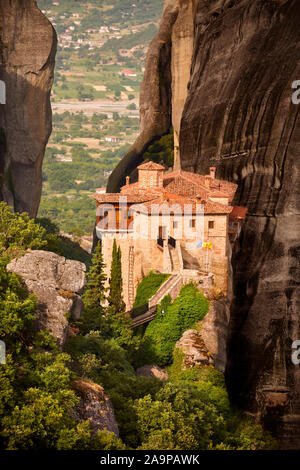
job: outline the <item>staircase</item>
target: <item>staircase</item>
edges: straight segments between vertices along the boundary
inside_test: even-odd
[[[172,267],[172,272],[175,273],[180,273],[180,263],[179,261],[177,249],[173,248],[170,248],[169,250],[171,259]]]
[[[158,290],[154,296],[149,300],[148,305],[148,311],[137,317],[132,320],[131,328],[134,328],[138,326],[149,322],[155,318],[157,307],[166,295],[170,295],[173,301],[177,297],[182,285],[182,278],[179,273],[175,275],[171,275],[162,285]]]
[[[169,277],[162,285],[158,290],[154,296],[149,300],[149,307],[157,306],[162,300],[166,295],[170,294],[173,301],[177,295],[178,294],[174,295],[172,292],[179,283],[181,284],[181,277],[180,274],[174,274]]]

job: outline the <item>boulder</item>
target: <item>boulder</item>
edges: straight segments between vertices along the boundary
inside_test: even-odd
[[[119,431],[112,404],[110,400],[100,385],[94,383],[83,379],[79,379],[72,384],[75,391],[80,397],[80,402],[72,411],[71,416],[79,422],[89,420],[92,432],[107,430],[108,432],[115,433],[118,438],[119,436]]]
[[[184,369],[190,368],[199,365],[209,365],[214,363],[213,359],[204,342],[201,336],[197,330],[193,329],[189,329],[184,332],[180,340],[176,343],[175,348],[179,348],[184,353],[183,366]]]
[[[164,381],[168,380],[168,374],[164,369],[159,367],[160,366],[152,365],[146,365],[137,369],[136,372],[137,377],[142,377],[140,376],[154,378]]]
[[[67,314],[71,313],[72,319],[77,320],[80,316],[83,307],[83,303],[79,295],[84,287],[86,267],[83,263],[76,261],[68,260],[54,253],[40,250],[29,251],[21,258],[15,259],[8,264],[7,269],[10,272],[15,273],[21,276],[25,285],[30,293],[34,293],[38,300],[38,305],[35,325],[38,330],[43,329],[48,329],[51,334],[55,337],[61,346],[65,343],[68,331],[68,325]]]

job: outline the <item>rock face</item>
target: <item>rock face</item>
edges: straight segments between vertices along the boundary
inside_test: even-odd
[[[191,329],[184,332],[181,338],[176,344],[176,348],[180,348],[184,354],[183,366],[187,368],[198,365],[212,365],[221,372],[225,371],[227,360],[227,354],[226,349],[228,332],[229,316],[230,313],[228,303],[224,300],[211,300],[209,310],[202,321],[199,322],[200,330]]]
[[[137,369],[136,373],[137,377],[145,377],[156,378],[163,381],[168,380],[168,373],[163,369],[155,365],[146,365]]]
[[[142,155],[145,150],[154,139],[167,133],[173,124],[175,137],[178,146],[178,141],[181,116],[187,94],[187,86],[189,79],[193,48],[194,30],[193,17],[197,1],[187,0],[167,0],[164,6],[163,16],[158,33],[150,44],[146,62],[146,70],[140,93],[140,126],[141,132],[137,140],[110,176],[107,188],[107,192],[117,192],[124,183],[126,175],[130,175],[142,160]],[[178,155],[178,149],[176,149],[176,167],[180,164]]]
[[[205,316],[201,323],[201,336],[214,361],[214,366],[224,373],[227,361],[227,354],[226,349],[228,333],[229,315],[230,317],[229,305],[224,301],[211,300],[209,311]]]
[[[78,319],[83,307],[83,303],[79,295],[84,287],[86,266],[83,263],[69,260],[50,252],[39,250],[27,252],[23,257],[13,260],[7,267],[7,271],[16,273],[21,276],[29,292],[33,293],[37,296],[38,302],[38,309],[36,313],[36,329],[48,329],[52,335],[56,338],[59,344],[63,345],[66,339],[68,331],[68,324],[67,315],[69,312],[74,319]]]
[[[192,62],[187,97],[181,119],[179,140],[181,166],[184,170],[206,173],[211,165],[217,167],[216,176],[238,183],[239,187],[234,203],[248,207],[248,215],[240,237],[233,250],[232,263],[233,277],[232,281],[233,291],[228,340],[227,382],[231,398],[235,404],[259,417],[279,438],[283,448],[296,448],[300,446],[300,367],[291,362],[292,342],[300,338],[299,316],[300,204],[300,162],[297,150],[300,142],[299,106],[292,103],[292,83],[300,78],[300,10],[298,0],[225,0],[195,1],[166,2],[159,34],[150,47],[141,99],[142,137],[125,158],[111,178],[111,186],[117,188],[123,176],[137,164],[143,144],[158,131],[145,135],[145,126],[149,125],[163,133],[171,121],[172,114],[180,100],[175,98],[176,71],[172,67],[173,33],[177,19],[182,16],[183,10],[190,8],[194,25]],[[161,64],[165,64],[166,73],[162,74]]]
[[[53,81],[54,66],[57,40],[54,29],[38,8],[34,0],[1,0],[0,5],[0,80],[6,84],[6,104],[0,104],[0,170],[1,176],[0,199],[5,201],[18,211],[27,211],[32,217],[37,214],[41,194],[42,176],[41,170],[45,147],[51,131],[51,119],[50,92]]]
[[[89,420],[92,431],[94,432],[106,430],[109,432],[115,433],[118,438],[119,432],[112,405],[104,390],[100,385],[81,379],[77,380],[73,385],[74,389],[81,399],[79,404],[72,412],[72,417],[78,421],[82,421]]]
[[[227,383],[232,400],[241,407],[256,415],[280,437],[283,448],[300,446],[300,368],[291,362],[292,341],[300,338],[299,317],[299,302],[300,164],[297,151],[300,141],[299,107],[292,103],[292,83],[300,77],[299,23],[300,13],[298,2],[292,0],[283,2],[267,1],[240,1],[199,2],[195,18],[195,45],[189,91],[182,118],[180,135],[181,161],[183,169],[203,173],[211,166],[217,166],[217,176],[239,183],[235,203],[248,207],[248,216],[240,238],[233,251],[233,296],[228,343]]]
[[[204,342],[203,339],[198,331],[193,329],[189,329],[184,332],[180,340],[176,343],[175,347],[181,349],[184,354],[183,364],[184,368],[189,368],[194,367],[198,365],[210,365],[214,363],[213,359]]]

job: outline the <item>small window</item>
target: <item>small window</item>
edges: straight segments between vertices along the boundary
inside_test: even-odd
[[[215,223],[214,221],[209,221],[208,227],[210,228],[208,229],[214,229]]]
[[[195,228],[196,224],[196,220],[195,219],[191,219],[190,222],[190,226],[191,228]]]
[[[178,221],[173,221],[173,226],[174,230],[176,228],[178,228]]]
[[[153,184],[153,176],[151,176],[150,181],[150,185],[152,188]]]
[[[143,183],[144,187],[146,183],[146,180],[144,176],[143,178]]]

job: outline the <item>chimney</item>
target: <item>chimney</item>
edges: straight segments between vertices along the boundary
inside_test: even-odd
[[[127,187],[130,183],[130,177],[128,176],[126,176],[126,185]]]
[[[210,175],[211,179],[215,179],[215,177],[216,167],[210,167]]]
[[[210,188],[211,186],[211,176],[209,175],[205,175],[205,187]]]

